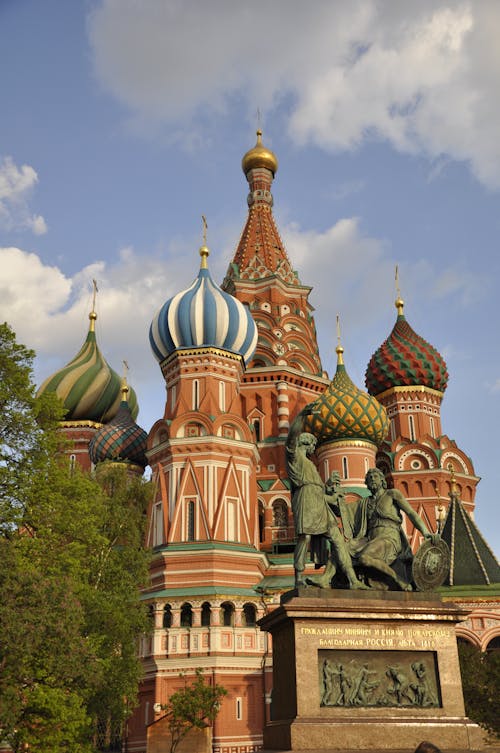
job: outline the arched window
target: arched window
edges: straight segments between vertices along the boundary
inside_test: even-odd
[[[369,461],[367,457],[365,457],[364,460],[364,468],[365,474],[368,472],[369,468]]]
[[[255,434],[255,438],[257,442],[261,441],[261,426],[260,419],[254,419],[252,423],[253,423],[253,426]]]
[[[194,379],[192,386],[192,410],[199,410],[200,394],[200,385],[198,379]]]
[[[226,627],[234,626],[234,607],[230,602],[226,602],[221,605],[221,624]]]
[[[348,459],[345,455],[342,459],[342,463],[343,475],[344,479],[348,479]]]
[[[211,624],[211,608],[210,603],[206,602],[202,603],[201,616],[201,623],[202,627],[209,627]]]
[[[69,469],[70,475],[73,475],[74,473],[76,462],[76,456],[75,454],[71,454],[69,458]]]
[[[243,618],[244,626],[249,627],[254,627],[256,624],[256,609],[254,605],[250,603],[248,603],[243,606]]]
[[[280,499],[273,502],[273,527],[286,528],[288,521],[287,510],[287,506],[285,500]]]
[[[172,624],[172,612],[171,605],[169,604],[165,604],[163,612],[163,628],[167,628],[165,629],[171,628]]]
[[[181,608],[180,623],[181,627],[191,627],[193,618],[191,605],[188,603],[184,603]]]

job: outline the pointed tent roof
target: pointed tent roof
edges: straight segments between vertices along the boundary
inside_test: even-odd
[[[473,520],[466,511],[456,492],[452,491],[450,495],[451,500],[441,535],[443,540],[448,544],[451,555],[451,562],[448,585],[452,586],[469,585],[489,585],[493,583],[500,583],[500,566],[494,554]]]
[[[271,192],[271,186],[277,167],[277,160],[274,154],[262,144],[262,132],[257,130],[257,145],[243,156],[242,167],[249,184],[250,191],[248,196],[249,214],[226,278],[239,280],[256,280],[277,276],[288,284],[300,286],[300,281],[292,267],[272,214],[273,198]]]

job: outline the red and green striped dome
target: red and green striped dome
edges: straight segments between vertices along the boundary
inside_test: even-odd
[[[64,421],[89,421],[101,423],[107,423],[116,416],[121,403],[121,378],[109,365],[104,358],[97,344],[95,332],[95,321],[97,316],[93,310],[89,316],[90,324],[86,340],[78,353],[68,364],[46,379],[40,387],[37,393],[51,392],[56,394],[62,401],[66,410]],[[134,391],[130,389],[129,398],[129,406],[134,419],[138,413],[137,397]]]
[[[403,313],[403,302],[399,297],[396,303],[398,314],[396,322],[390,335],[372,356],[366,371],[365,381],[369,394],[376,395],[397,386],[424,386],[442,392],[447,388],[448,374],[445,361],[436,349],[414,331],[407,321]]]
[[[92,462],[96,464],[105,461],[128,462],[139,466],[144,469],[148,463],[145,453],[147,445],[147,432],[136,424],[131,414],[127,399],[128,388],[125,384],[122,388],[122,400],[118,412],[112,421],[98,429],[90,441],[89,446],[89,452]]]
[[[329,385],[312,406],[313,413],[304,419],[304,430],[312,433],[317,439],[319,444],[349,440],[359,440],[371,442],[377,446],[381,445],[387,435],[389,424],[385,408],[378,402],[376,398],[357,388],[352,381],[346,371],[342,357],[343,349],[340,345],[337,349],[338,361],[336,372]]]

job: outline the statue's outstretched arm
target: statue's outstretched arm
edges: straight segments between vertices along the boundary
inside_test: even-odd
[[[430,532],[422,519],[400,492],[397,490],[393,490],[393,498],[399,508],[405,512],[407,516],[413,524],[423,535],[427,539],[434,541],[440,540],[440,534]]]

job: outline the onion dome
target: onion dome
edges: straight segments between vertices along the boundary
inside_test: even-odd
[[[437,350],[414,331],[407,321],[403,313],[404,301],[398,296],[395,303],[398,313],[396,322],[390,335],[372,356],[367,368],[365,381],[369,394],[377,395],[396,386],[422,386],[442,392],[446,389],[448,378],[446,363]]]
[[[95,328],[96,314],[93,309],[89,315],[90,323],[86,340],[78,353],[68,364],[46,379],[38,390],[38,394],[50,392],[56,394],[63,403],[66,410],[64,421],[89,421],[103,423],[110,421],[118,413],[121,398],[120,389],[121,380],[118,374],[111,368],[102,355],[96,341]],[[138,413],[137,399],[134,391],[130,389],[129,407],[134,419]]]
[[[96,464],[107,460],[111,461],[126,462],[137,465],[144,469],[148,463],[145,453],[147,445],[147,432],[135,423],[130,410],[127,397],[129,389],[124,379],[121,390],[121,402],[118,412],[111,422],[98,429],[90,441],[89,446],[89,454],[92,462]]]
[[[278,161],[274,153],[262,144],[262,132],[259,128],[257,131],[257,140],[256,145],[245,154],[242,159],[242,170],[246,176],[251,169],[260,168],[265,168],[271,171],[274,176],[278,168]]]
[[[258,334],[257,327],[248,308],[229,293],[223,291],[212,279],[208,269],[207,258],[210,250],[204,244],[200,249],[201,262],[199,274],[190,287],[171,298],[161,307],[154,318],[150,328],[150,342],[154,355],[160,363],[175,350],[202,347],[214,347],[240,354],[246,363],[250,361],[256,349]]]
[[[336,349],[337,355],[337,368],[334,377],[327,388],[312,406],[313,413],[305,418],[304,425],[305,430],[311,432],[317,439],[319,445],[331,442],[338,442],[348,440],[360,440],[369,442],[378,446],[383,442],[388,432],[389,424],[385,408],[373,397],[357,388],[347,374],[343,360],[343,347],[339,344]]]

